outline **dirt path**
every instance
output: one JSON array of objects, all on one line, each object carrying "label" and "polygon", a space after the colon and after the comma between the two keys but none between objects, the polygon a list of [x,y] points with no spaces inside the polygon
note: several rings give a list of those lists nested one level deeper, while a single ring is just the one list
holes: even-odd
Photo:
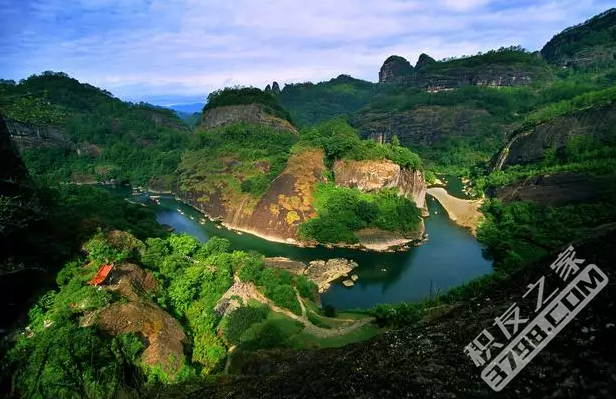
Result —
[{"label": "dirt path", "polygon": [[298,302],[300,303],[301,311],[302,314],[301,315],[302,318],[307,319],[307,315],[306,308],[297,289],[298,288],[294,288]]},{"label": "dirt path", "polygon": [[457,198],[450,195],[444,188],[438,187],[432,187],[427,190],[427,193],[435,198],[444,207],[452,221],[459,225],[470,229],[472,234],[475,235],[477,227],[483,215],[478,210],[484,200],[466,200]]},{"label": "dirt path", "polygon": [[252,284],[243,283],[244,285],[244,295],[247,299],[252,298],[268,306],[275,312],[283,314],[286,316],[303,324],[308,332],[320,338],[327,338],[347,334],[375,320],[371,317],[365,318],[355,322],[351,325],[344,327],[327,329],[316,326],[308,320],[307,315],[306,308],[298,292],[296,290],[296,294],[302,310],[302,314],[300,317],[287,309],[282,308],[273,303],[271,300],[258,291],[256,287]]}]

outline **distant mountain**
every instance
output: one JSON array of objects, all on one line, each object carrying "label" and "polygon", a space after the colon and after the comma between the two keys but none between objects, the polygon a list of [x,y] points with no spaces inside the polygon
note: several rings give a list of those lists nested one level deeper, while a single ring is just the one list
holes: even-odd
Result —
[{"label": "distant mountain", "polygon": [[205,104],[204,102],[198,102],[200,103],[195,103],[179,104],[164,106],[167,108],[180,112],[190,114],[192,115],[193,113],[198,112],[200,113],[202,111]]}]

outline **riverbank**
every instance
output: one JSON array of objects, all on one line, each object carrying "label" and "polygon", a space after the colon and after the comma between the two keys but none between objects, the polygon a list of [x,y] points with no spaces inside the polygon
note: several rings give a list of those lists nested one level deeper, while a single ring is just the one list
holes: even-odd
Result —
[{"label": "riverbank", "polygon": [[483,202],[483,199],[473,200],[465,200],[451,196],[443,187],[432,187],[427,190],[427,193],[434,198],[444,207],[448,214],[450,219],[458,225],[469,229],[474,237],[476,235],[477,228],[483,217],[479,209]]},{"label": "riverbank", "polygon": [[[340,243],[332,244],[327,244],[307,242],[303,242],[290,238],[285,238],[264,234],[252,229],[220,221],[220,218],[215,218],[207,214],[190,203],[185,201],[176,195],[173,196],[175,200],[193,209],[198,212],[210,221],[218,223],[223,227],[238,234],[245,233],[272,242],[295,246],[301,248],[314,248],[318,246],[322,246],[326,248],[337,248],[386,253],[408,251],[411,245],[419,246],[423,242],[425,231],[425,225],[422,218],[420,222],[420,229],[411,237],[404,237],[401,233],[374,229],[365,229],[357,232],[359,243],[355,244]],[[149,190],[146,194],[150,194]]]}]

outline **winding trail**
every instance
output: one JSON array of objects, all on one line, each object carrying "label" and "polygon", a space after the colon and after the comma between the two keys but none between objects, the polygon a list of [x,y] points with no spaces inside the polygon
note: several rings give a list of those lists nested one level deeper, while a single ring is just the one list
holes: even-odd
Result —
[{"label": "winding trail", "polygon": [[465,200],[451,196],[444,188],[438,187],[427,188],[427,193],[435,198],[444,207],[452,221],[461,226],[470,229],[472,234],[476,235],[477,226],[483,217],[479,209],[483,202],[483,200]]},{"label": "winding trail", "polygon": [[328,338],[347,334],[358,329],[375,320],[372,316],[360,320],[346,319],[330,319],[343,322],[351,321],[353,324],[338,328],[333,328],[329,329],[316,326],[308,319],[306,307],[299,293],[295,290],[297,299],[301,308],[301,317],[287,309],[279,307],[259,291],[254,284],[241,282],[236,277],[236,282],[227,292],[222,298],[233,295],[242,297],[247,303],[249,299],[253,299],[262,303],[268,306],[274,311],[284,315],[303,324],[306,331],[319,338]]}]

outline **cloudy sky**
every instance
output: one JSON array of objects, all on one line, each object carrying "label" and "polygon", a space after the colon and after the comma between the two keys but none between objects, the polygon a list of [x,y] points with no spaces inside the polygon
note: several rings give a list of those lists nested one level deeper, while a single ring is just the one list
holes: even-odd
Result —
[{"label": "cloudy sky", "polygon": [[414,63],[422,51],[437,59],[474,53],[504,46],[519,45],[536,51],[557,32],[609,8],[612,0],[330,0],[0,0],[0,78],[17,80],[45,70],[63,71],[78,79],[109,90],[121,98],[134,101],[145,100],[163,105],[201,101],[208,92],[225,86],[238,84],[262,87],[274,80],[283,83],[327,80],[342,73],[372,81],[377,80],[379,67],[387,56],[397,53]]}]

